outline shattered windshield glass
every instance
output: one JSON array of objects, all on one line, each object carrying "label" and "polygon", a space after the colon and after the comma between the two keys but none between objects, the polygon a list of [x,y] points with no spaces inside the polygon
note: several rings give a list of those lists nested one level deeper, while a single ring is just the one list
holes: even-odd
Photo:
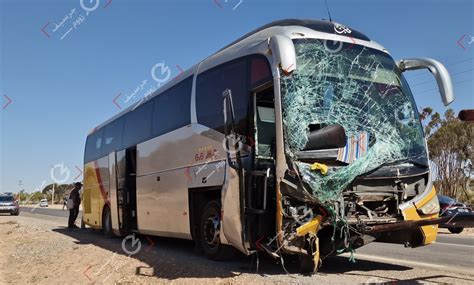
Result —
[{"label": "shattered windshield glass", "polygon": [[282,78],[282,107],[286,154],[294,159],[296,152],[303,150],[307,143],[311,125],[320,128],[335,124],[343,126],[347,137],[347,146],[339,150],[338,159],[343,167],[330,167],[326,174],[315,170],[310,163],[296,162],[303,179],[311,188],[312,193],[322,202],[335,201],[343,190],[358,176],[384,165],[392,163],[410,162],[420,165],[428,165],[423,131],[412,95],[404,78],[389,55],[381,51],[358,45],[340,42],[335,46],[329,46],[326,41],[314,39],[294,40],[297,58],[297,68],[291,77]]}]

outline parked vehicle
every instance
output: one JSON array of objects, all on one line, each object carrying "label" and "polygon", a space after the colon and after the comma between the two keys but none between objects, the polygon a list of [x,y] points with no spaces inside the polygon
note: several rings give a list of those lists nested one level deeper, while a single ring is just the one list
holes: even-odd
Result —
[{"label": "parked vehicle", "polygon": [[[472,216],[474,220],[474,213],[471,208],[453,198],[447,196],[439,195],[438,194],[438,198],[440,206],[440,216],[452,216],[457,215],[468,216]],[[446,228],[452,233],[458,234],[462,232],[465,228],[451,224],[449,221],[438,226],[442,228]]]},{"label": "parked vehicle", "polygon": [[12,194],[10,193],[0,193],[0,213],[10,213],[10,215],[19,215],[20,211],[18,203],[14,198]]},{"label": "parked vehicle", "polygon": [[46,199],[41,199],[40,202],[40,207],[48,207],[48,200]]}]

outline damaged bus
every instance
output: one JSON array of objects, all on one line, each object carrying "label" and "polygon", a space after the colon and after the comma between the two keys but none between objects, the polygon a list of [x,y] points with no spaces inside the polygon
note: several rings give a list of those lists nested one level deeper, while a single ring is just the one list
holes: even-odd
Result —
[{"label": "damaged bus", "polygon": [[92,228],[101,229],[109,236],[135,233],[195,240],[201,250],[212,259],[225,259],[237,250],[247,255],[263,252],[277,259],[290,255],[298,256],[302,272],[315,272],[325,257],[353,250],[372,241],[398,243],[410,247],[426,246],[436,240],[439,205],[430,173],[427,146],[416,105],[403,73],[414,69],[428,69],[436,78],[442,100],[446,106],[453,101],[452,84],[446,68],[435,60],[422,58],[394,60],[384,47],[353,29],[331,21],[307,20],[283,20],[268,24],[244,36],[202,61],[137,105],[131,107],[97,127],[87,138],[84,163],[83,222]]}]

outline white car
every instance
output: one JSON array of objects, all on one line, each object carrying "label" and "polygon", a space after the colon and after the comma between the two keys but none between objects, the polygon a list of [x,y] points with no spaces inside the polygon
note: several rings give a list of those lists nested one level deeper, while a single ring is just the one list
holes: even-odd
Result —
[{"label": "white car", "polygon": [[48,207],[48,203],[47,199],[41,199],[39,205],[41,207]]}]

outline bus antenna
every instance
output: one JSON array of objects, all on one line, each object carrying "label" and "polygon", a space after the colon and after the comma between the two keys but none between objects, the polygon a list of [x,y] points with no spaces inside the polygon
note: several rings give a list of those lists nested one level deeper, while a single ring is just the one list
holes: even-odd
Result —
[{"label": "bus antenna", "polygon": [[327,0],[324,0],[327,12],[329,17],[329,21],[332,22],[332,20],[330,12],[328,7]]}]

